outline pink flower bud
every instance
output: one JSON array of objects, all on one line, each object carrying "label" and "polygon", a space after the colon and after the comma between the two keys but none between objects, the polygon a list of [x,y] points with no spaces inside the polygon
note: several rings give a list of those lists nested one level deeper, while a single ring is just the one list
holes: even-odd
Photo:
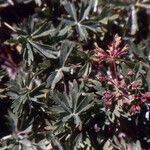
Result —
[{"label": "pink flower bud", "polygon": [[139,112],[141,112],[141,108],[138,104],[136,107],[136,111]]},{"label": "pink flower bud", "polygon": [[135,75],[135,71],[133,70],[129,70],[127,75],[130,76],[131,76]]},{"label": "pink flower bud", "polygon": [[103,99],[108,100],[108,99],[112,99],[114,95],[113,94],[111,91],[106,91],[103,96]]},{"label": "pink flower bud", "polygon": [[142,84],[138,81],[135,81],[131,83],[131,89],[136,89],[140,87],[141,85]]},{"label": "pink flower bud", "polygon": [[134,96],[134,100],[138,100],[140,97],[140,95],[139,94],[135,94]]},{"label": "pink flower bud", "polygon": [[146,92],[142,97],[143,99],[147,99],[150,98],[150,92]]},{"label": "pink flower bud", "polygon": [[100,76],[99,79],[101,81],[107,81],[107,78],[103,76]]},{"label": "pink flower bud", "polygon": [[135,113],[136,109],[136,106],[134,105],[132,105],[130,109],[130,113]]},{"label": "pink flower bud", "polygon": [[135,104],[131,106],[130,111],[131,114],[140,113],[141,111],[141,107],[137,104]]}]

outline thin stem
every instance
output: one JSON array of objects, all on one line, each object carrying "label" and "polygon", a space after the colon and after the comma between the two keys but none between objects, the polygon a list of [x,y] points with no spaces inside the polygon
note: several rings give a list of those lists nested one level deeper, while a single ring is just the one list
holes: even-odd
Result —
[{"label": "thin stem", "polygon": [[11,25],[6,22],[4,22],[4,25],[11,30],[15,32],[17,32],[16,29],[14,29]]},{"label": "thin stem", "polygon": [[113,65],[115,73],[115,76],[118,84],[119,79],[118,81],[118,74],[116,64],[114,60],[113,61]]}]

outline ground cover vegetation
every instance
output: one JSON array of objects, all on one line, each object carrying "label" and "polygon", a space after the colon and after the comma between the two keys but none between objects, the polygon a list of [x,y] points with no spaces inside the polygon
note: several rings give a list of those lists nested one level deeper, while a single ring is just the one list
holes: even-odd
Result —
[{"label": "ground cover vegetation", "polygon": [[1,19],[0,30],[0,112],[0,149],[3,150],[93,150],[133,150],[150,149],[150,143],[150,65],[150,0],[0,0],[0,15]]}]

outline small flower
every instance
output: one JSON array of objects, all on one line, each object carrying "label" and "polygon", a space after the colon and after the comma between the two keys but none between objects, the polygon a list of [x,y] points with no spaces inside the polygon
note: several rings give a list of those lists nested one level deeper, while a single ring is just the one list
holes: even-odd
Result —
[{"label": "small flower", "polygon": [[123,91],[116,91],[115,93],[115,97],[119,98],[120,97],[124,96],[125,95],[121,92]]},{"label": "small flower", "polygon": [[121,37],[120,37],[117,35],[115,35],[114,40],[108,47],[110,49],[106,50],[102,49],[103,48],[98,47],[94,50],[93,61],[99,63],[99,64],[103,62],[104,61],[110,61],[108,62],[117,61],[115,60],[127,54],[128,52],[128,48],[126,44],[124,47],[120,46],[121,42],[122,42]]},{"label": "small flower", "polygon": [[108,54],[101,48],[97,47],[94,51],[95,52],[93,56],[93,61],[99,63],[99,64],[104,61],[108,58]]},{"label": "small flower", "polygon": [[150,92],[145,92],[147,93],[143,94],[142,99],[149,99],[150,97]]},{"label": "small flower", "polygon": [[133,70],[129,70],[127,74],[129,76],[134,76],[135,75],[135,71]]},{"label": "small flower", "polygon": [[141,112],[141,108],[138,104],[136,107],[136,111],[139,112]]},{"label": "small flower", "polygon": [[104,76],[99,76],[98,80],[99,79],[101,81],[108,81],[108,78]]},{"label": "small flower", "polygon": [[138,100],[140,97],[140,95],[138,94],[134,94],[134,98],[133,96],[134,100]]},{"label": "small flower", "polygon": [[112,101],[114,97],[114,94],[110,91],[105,91],[102,98],[104,101],[106,105],[106,106],[110,107],[112,105]]},{"label": "small flower", "polygon": [[140,113],[141,111],[141,107],[137,104],[135,104],[131,106],[130,111],[131,114]]},{"label": "small flower", "polygon": [[120,37],[116,34],[114,38],[114,40],[110,46],[109,45],[109,50],[107,50],[109,54],[111,59],[113,60],[117,60],[116,59],[121,57],[122,56],[126,55],[128,52],[128,48],[126,44],[124,47],[120,47],[120,45],[122,41],[121,42],[121,37]]},{"label": "small flower", "polygon": [[110,91],[105,91],[103,95],[103,99],[108,100],[113,98],[114,96],[112,92]]},{"label": "small flower", "polygon": [[135,89],[139,88],[141,86],[141,82],[139,81],[135,81],[131,83],[130,87],[132,90]]}]

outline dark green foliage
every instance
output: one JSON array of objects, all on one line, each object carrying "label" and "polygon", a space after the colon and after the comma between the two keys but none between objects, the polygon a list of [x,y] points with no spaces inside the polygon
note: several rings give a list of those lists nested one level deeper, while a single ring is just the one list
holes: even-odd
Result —
[{"label": "dark green foliage", "polygon": [[98,150],[102,149],[107,150],[138,150],[150,148],[150,128],[149,124],[150,94],[150,41],[149,28],[150,24],[144,25],[142,17],[150,19],[149,8],[150,10],[150,1],[143,0],[71,0],[35,0],[17,1],[10,0],[6,1],[0,1],[0,10],[10,6],[14,7],[21,4],[26,5],[30,3],[34,3],[34,12],[32,15],[22,19],[21,23],[16,23],[8,24],[2,20],[2,23],[11,30],[10,38],[6,40],[3,44],[15,48],[22,61],[18,64],[14,63],[11,54],[7,55],[0,54],[0,61],[1,65],[0,76],[0,101],[8,101],[11,105],[5,117],[11,131],[9,135],[1,137],[0,142],[0,149],[5,150],[56,150],[88,150],[92,149]]}]

